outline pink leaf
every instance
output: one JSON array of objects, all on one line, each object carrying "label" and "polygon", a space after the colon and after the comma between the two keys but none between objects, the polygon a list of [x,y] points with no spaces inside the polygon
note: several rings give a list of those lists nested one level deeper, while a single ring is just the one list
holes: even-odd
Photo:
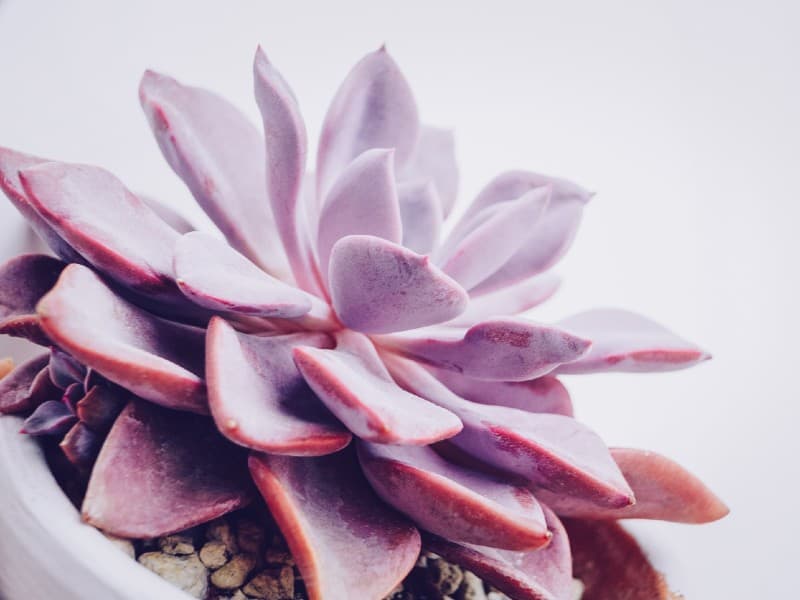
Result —
[{"label": "pink leaf", "polygon": [[562,364],[574,361],[586,353],[591,342],[554,327],[539,324],[519,318],[494,318],[481,322],[467,329],[438,327],[381,338],[381,343],[395,351],[440,368],[452,370],[477,379],[512,381],[523,381],[546,374]]},{"label": "pink leaf", "polygon": [[432,182],[428,180],[419,180],[412,182],[399,184],[397,190],[403,231],[402,240],[403,246],[419,254],[431,254],[436,244],[442,223],[442,211],[436,190]]},{"label": "pink leaf", "polygon": [[658,371],[669,371],[693,366],[710,358],[708,354],[693,344],[682,339],[653,321],[635,313],[617,309],[597,309],[584,312],[563,320],[558,324],[568,330],[592,340],[592,348],[585,356],[571,364],[559,367],[558,373],[588,373],[610,371],[643,372]]},{"label": "pink leaf", "polygon": [[374,148],[395,148],[398,167],[404,165],[413,154],[419,133],[419,123],[417,109],[410,87],[394,61],[383,47],[377,51],[370,53],[355,65],[338,90],[326,114],[320,138],[317,159],[317,192],[324,197],[338,176],[350,162],[365,151]]},{"label": "pink leaf", "polygon": [[181,235],[196,230],[196,227],[177,210],[168,204],[149,196],[137,194],[140,199],[148,206],[166,223]]},{"label": "pink leaf", "polygon": [[264,143],[257,129],[238,109],[216,94],[200,88],[185,86],[171,78],[148,70],[142,78],[139,91],[140,100],[160,148],[171,167],[184,181],[200,205],[235,248],[275,276],[285,278],[288,274],[288,268],[278,240],[274,237],[275,225],[267,199],[265,168]]},{"label": "pink leaf", "polygon": [[420,528],[444,537],[453,542],[471,543],[518,551],[535,549],[547,544],[551,537],[546,527],[542,509],[530,491],[497,478],[450,463],[441,457],[431,447],[404,447],[359,443],[358,452],[362,467],[373,488],[383,500],[412,519]]},{"label": "pink leaf", "polygon": [[60,395],[60,390],[54,386],[50,380],[47,365],[49,361],[49,354],[45,353],[29,360],[19,365],[12,371],[0,380],[0,414],[23,413],[33,409],[44,401],[57,399]]},{"label": "pink leaf", "polygon": [[65,269],[56,286],[39,302],[38,311],[43,329],[54,342],[81,362],[114,382],[147,399],[170,408],[208,413],[204,383],[202,379],[204,343],[203,331],[160,319],[119,298],[87,267],[72,264]]},{"label": "pink leaf", "polygon": [[472,297],[464,312],[455,319],[451,324],[468,326],[489,318],[503,316],[518,315],[548,300],[558,289],[561,283],[560,278],[549,273],[545,273],[541,275],[527,279],[494,292]]},{"label": "pink leaf", "polygon": [[86,470],[91,467],[99,452],[101,447],[101,438],[84,423],[78,422],[73,425],[65,435],[59,446],[64,454],[71,463],[80,469]]},{"label": "pink leaf", "polygon": [[468,299],[466,292],[455,282],[430,263],[429,259],[395,244],[370,236],[348,236],[337,243],[332,254],[330,269],[330,291],[334,308],[341,321],[349,328],[368,333],[383,333],[406,330],[446,321],[458,315],[466,306]]},{"label": "pink leaf", "polygon": [[121,388],[109,383],[105,383],[92,386],[89,390],[78,402],[76,406],[76,413],[81,422],[85,423],[90,429],[98,433],[104,433],[109,430],[115,420],[131,398],[131,394]]},{"label": "pink leaf", "polygon": [[212,414],[221,433],[237,444],[270,453],[303,456],[322,455],[338,451],[350,442],[351,436],[336,420],[309,388],[293,361],[292,348],[300,344],[331,348],[332,342],[325,333],[302,333],[278,336],[262,337],[238,333],[220,317],[214,317],[210,324],[207,337],[207,370],[209,401]]},{"label": "pink leaf", "polygon": [[335,350],[306,347],[294,348],[294,361],[310,386],[331,411],[359,438],[372,442],[408,445],[423,445],[451,437],[461,429],[460,421],[452,413],[403,390],[395,384],[386,370],[369,338],[354,332],[343,331],[337,335],[337,346]]},{"label": "pink leaf", "polygon": [[443,216],[449,215],[457,199],[459,179],[459,173],[455,155],[455,146],[453,135],[451,131],[423,125],[420,129],[419,137],[412,157],[399,173],[401,181],[432,180],[434,184],[440,204],[440,211]]},{"label": "pink leaf", "polygon": [[347,166],[327,196],[320,215],[317,243],[320,267],[327,282],[329,261],[333,246],[343,237],[356,234],[375,236],[396,243],[402,240],[402,227],[396,187],[394,179],[393,150],[372,149],[363,153]]},{"label": "pink leaf", "polygon": [[222,438],[208,418],[167,410],[152,404],[135,400],[127,406],[116,420],[97,458],[82,507],[82,519],[107,533],[124,538],[152,538],[169,534],[203,523],[245,506],[253,499],[246,469],[246,454]]},{"label": "pink leaf", "polygon": [[377,498],[362,474],[352,453],[346,450],[336,454],[315,458],[298,458],[269,455],[252,455],[249,463],[253,478],[286,540],[305,583],[310,600],[357,598],[367,600],[376,600],[387,596],[410,571],[416,562],[421,546],[419,533],[409,522],[387,507]]}]

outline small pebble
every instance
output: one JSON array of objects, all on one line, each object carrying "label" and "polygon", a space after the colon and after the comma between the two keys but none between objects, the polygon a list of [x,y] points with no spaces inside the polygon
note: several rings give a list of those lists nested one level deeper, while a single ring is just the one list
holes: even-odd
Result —
[{"label": "small pebble", "polygon": [[158,539],[158,545],[162,552],[173,555],[186,555],[193,554],[195,551],[193,540],[191,536],[179,533],[162,537]]},{"label": "small pebble", "polygon": [[459,589],[463,579],[463,571],[457,566],[447,562],[440,558],[429,558],[427,562],[427,576],[430,582],[441,594],[446,596],[452,594]]},{"label": "small pebble", "polygon": [[230,554],[235,554],[239,551],[237,543],[231,527],[226,519],[220,518],[209,523],[206,528],[206,539],[210,541],[214,540],[223,542]]},{"label": "small pebble", "polygon": [[293,600],[295,594],[294,585],[295,580],[293,568],[287,566],[280,569],[269,569],[261,572],[251,579],[243,589],[244,593],[248,596],[255,598],[270,600]]},{"label": "small pebble", "polygon": [[247,596],[240,590],[236,590],[232,596],[218,596],[215,600],[249,600]]},{"label": "small pebble", "polygon": [[218,588],[225,590],[231,590],[241,587],[244,583],[256,564],[256,557],[251,554],[237,554],[228,562],[223,566],[212,573],[211,578],[211,583]]},{"label": "small pebble", "polygon": [[179,556],[167,554],[160,552],[148,552],[139,557],[138,562],[167,581],[196,598],[204,599],[208,590],[208,571],[200,561],[196,554],[185,556]]},{"label": "small pebble", "polygon": [[483,581],[473,573],[469,571],[463,571],[463,579],[460,586],[455,594],[455,600],[487,600],[487,596],[484,589]]},{"label": "small pebble", "polygon": [[105,537],[117,548],[122,551],[130,557],[135,559],[136,555],[135,552],[135,548],[133,544],[130,540],[113,536],[109,534],[104,534]]},{"label": "small pebble", "polygon": [[204,544],[199,553],[199,557],[205,566],[213,570],[221,567],[228,562],[230,555],[224,542],[217,540],[212,540]]},{"label": "small pebble", "polygon": [[577,579],[573,579],[573,600],[581,600],[585,589],[584,585],[581,580]]},{"label": "small pebble", "polygon": [[254,521],[246,518],[242,518],[238,520],[236,529],[237,533],[236,538],[240,551],[256,554],[260,553],[263,547],[266,537],[266,531]]}]

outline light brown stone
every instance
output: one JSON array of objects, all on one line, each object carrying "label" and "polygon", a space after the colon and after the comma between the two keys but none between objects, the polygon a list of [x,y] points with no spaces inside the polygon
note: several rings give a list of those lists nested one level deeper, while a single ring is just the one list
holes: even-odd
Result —
[{"label": "light brown stone", "polygon": [[208,588],[208,572],[196,554],[181,556],[168,554],[160,552],[148,552],[139,557],[138,562],[175,586],[196,598],[205,598]]},{"label": "light brown stone", "polygon": [[461,585],[463,578],[463,572],[459,567],[448,562],[440,558],[429,558],[427,561],[427,575],[430,582],[441,594],[446,596],[454,593]]},{"label": "light brown stone", "polygon": [[211,578],[211,582],[217,587],[224,590],[231,590],[241,587],[244,583],[256,564],[256,557],[252,554],[237,554],[228,562],[223,566],[212,573]]},{"label": "light brown stone", "polygon": [[179,533],[162,537],[158,539],[158,545],[162,552],[173,555],[189,555],[195,552],[195,549],[192,537],[188,535]]},{"label": "light brown stone", "polygon": [[255,598],[269,600],[292,600],[294,597],[294,572],[292,567],[286,566],[280,569],[269,569],[262,571],[252,578],[243,589],[244,593],[248,596]]},{"label": "light brown stone", "polygon": [[239,552],[238,545],[232,529],[228,521],[224,518],[219,518],[209,523],[206,528],[206,539],[210,541],[214,540],[223,542],[230,554],[235,554]]},{"label": "light brown stone", "polygon": [[230,554],[224,542],[217,540],[213,540],[205,543],[199,552],[199,557],[205,566],[213,570],[221,567],[229,561]]},{"label": "light brown stone", "polygon": [[482,580],[473,573],[469,571],[463,571],[463,579],[460,586],[454,596],[456,600],[487,600],[487,597]]}]

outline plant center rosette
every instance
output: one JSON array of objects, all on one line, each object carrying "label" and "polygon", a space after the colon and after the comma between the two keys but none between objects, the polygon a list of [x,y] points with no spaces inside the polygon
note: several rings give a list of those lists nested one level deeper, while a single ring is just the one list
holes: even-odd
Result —
[{"label": "plant center rosette", "polygon": [[29,339],[49,350],[17,367],[0,382],[0,412],[26,415],[23,433],[59,440],[62,454],[89,482],[80,499],[83,520],[113,536],[142,539],[168,535],[216,519],[261,497],[286,540],[312,600],[381,599],[413,569],[422,547],[466,567],[515,600],[572,598],[573,576],[583,580],[587,598],[665,598],[666,588],[616,520],[636,517],[698,524],[722,518],[728,510],[699,480],[671,460],[643,449],[610,448],[574,416],[570,398],[559,376],[682,369],[704,361],[709,355],[643,316],[620,310],[589,310],[550,326],[520,316],[555,292],[559,281],[548,272],[569,247],[591,194],[570,181],[525,171],[506,171],[489,182],[443,235],[441,231],[457,197],[458,177],[451,133],[421,124],[410,87],[385,48],[367,55],[350,72],[333,99],[322,127],[315,173],[307,172],[307,136],[295,95],[260,48],[254,60],[255,97],[263,119],[263,133],[218,95],[150,71],[141,79],[140,98],[159,148],[222,235],[199,232],[167,206],[133,193],[101,167],[58,162],[0,148],[0,186],[55,256],[27,254],[11,260],[0,268],[0,332]]}]

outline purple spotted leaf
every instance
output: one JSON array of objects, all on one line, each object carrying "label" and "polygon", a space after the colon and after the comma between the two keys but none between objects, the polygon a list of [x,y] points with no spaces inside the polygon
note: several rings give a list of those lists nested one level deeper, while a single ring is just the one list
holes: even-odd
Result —
[{"label": "purple spotted leaf", "polygon": [[536,487],[585,499],[599,506],[618,508],[630,505],[634,502],[633,493],[600,437],[572,418],[557,414],[533,413],[503,406],[493,406],[469,402],[454,394],[425,369],[410,361],[393,357],[384,357],[396,381],[405,388],[453,412],[461,418],[464,428],[459,434],[449,439],[449,443],[465,454],[495,469],[520,477]]},{"label": "purple spotted leaf", "polygon": [[59,445],[64,454],[71,463],[82,470],[88,470],[94,462],[101,448],[102,440],[99,435],[82,422],[77,422],[68,431]]},{"label": "purple spotted leaf", "polygon": [[311,456],[328,454],[340,450],[350,442],[351,436],[312,391],[294,364],[292,347],[299,345],[329,348],[333,346],[331,338],[323,333],[302,333],[261,337],[237,332],[223,319],[216,317],[211,320],[207,336],[207,370],[209,401],[211,411],[220,432],[232,441],[240,445],[265,452],[298,456]]},{"label": "purple spotted leaf", "polygon": [[507,381],[522,381],[545,375],[560,365],[577,360],[588,351],[591,342],[561,329],[518,318],[492,318],[474,325],[467,329],[444,327],[435,327],[381,338],[384,345],[406,356],[433,366],[454,371],[476,379]]},{"label": "purple spotted leaf", "polygon": [[506,315],[518,315],[548,300],[558,289],[561,282],[559,276],[547,273],[520,282],[492,293],[472,297],[464,312],[449,324],[454,325],[462,325],[469,326],[486,319]]},{"label": "purple spotted leaf", "polygon": [[394,174],[394,150],[371,149],[358,156],[342,173],[326,197],[319,219],[317,245],[320,266],[324,279],[328,280],[328,267],[333,247],[343,237],[353,235],[368,235],[399,243],[402,238],[402,225]]},{"label": "purple spotted leaf", "polygon": [[381,502],[372,490],[359,468],[353,452],[345,450],[325,457],[303,458],[258,454],[250,456],[250,469],[254,480],[286,540],[305,583],[309,598],[316,600],[327,598],[352,598],[375,599],[386,597],[411,570],[417,559],[421,544],[419,533],[411,523]]},{"label": "purple spotted leaf", "polygon": [[297,318],[311,311],[311,300],[308,294],[269,275],[244,256],[217,238],[203,232],[191,232],[181,237],[175,246],[173,261],[173,267],[178,287],[192,301],[206,309],[259,317]]},{"label": "purple spotted leaf", "polygon": [[439,197],[433,182],[426,180],[418,180],[399,184],[397,190],[402,226],[402,245],[407,248],[419,254],[430,254],[436,246],[443,218]]},{"label": "purple spotted leaf", "polygon": [[471,289],[483,281],[506,263],[525,242],[548,207],[552,189],[550,185],[539,188],[535,188],[518,198],[499,205],[497,210],[459,240],[452,253],[441,264],[442,270],[456,280],[466,289]]},{"label": "purple spotted leaf", "polygon": [[291,275],[278,239],[273,234],[275,226],[267,198],[263,139],[254,125],[235,107],[214,93],[200,88],[183,85],[174,79],[148,70],[141,80],[139,94],[141,103],[160,148],[170,166],[189,188],[199,204],[226,237],[233,247],[275,276],[283,278]]},{"label": "purple spotted leaf", "polygon": [[7,375],[0,380],[0,414],[9,414],[24,413],[32,410],[45,401],[59,399],[62,391],[51,383],[48,368],[49,354],[42,354],[19,365]]},{"label": "purple spotted leaf", "polygon": [[585,335],[594,342],[590,352],[573,364],[560,366],[557,372],[574,374],[613,371],[636,372],[668,371],[690,367],[709,359],[710,355],[695,345],[681,338],[650,319],[635,313],[618,309],[597,309],[584,312],[562,320],[559,325],[579,335]]},{"label": "purple spotted leaf", "polygon": [[475,545],[461,545],[437,536],[425,536],[425,548],[472,571],[502,592],[517,600],[570,600],[574,597],[570,540],[564,527],[552,511],[544,508],[545,517],[552,536],[550,544],[542,550],[523,552],[516,552]]},{"label": "purple spotted leaf", "polygon": [[573,408],[569,393],[563,384],[554,376],[545,376],[530,380],[517,382],[503,381],[487,381],[470,378],[453,371],[441,369],[435,371],[435,376],[453,392],[464,399],[482,404],[504,406],[536,413],[553,413],[573,417]]},{"label": "purple spotted leaf", "polygon": [[376,237],[366,236],[350,236],[340,240],[334,248],[330,268],[330,290],[333,306],[340,320],[349,328],[368,333],[386,333],[421,327],[446,321],[460,314],[468,302],[468,295],[457,283],[443,273],[426,257]]},{"label": "purple spotted leaf", "polygon": [[91,270],[79,265],[70,265],[64,271],[56,286],[39,302],[38,311],[43,329],[54,342],[82,363],[114,382],[144,398],[174,409],[208,413],[205,386],[202,378],[204,359],[204,342],[201,330],[160,319],[119,298]]},{"label": "purple spotted leaf", "polygon": [[252,500],[252,489],[247,475],[246,456],[242,450],[223,439],[208,418],[164,409],[151,403],[135,400],[128,404],[117,419],[107,437],[95,464],[81,510],[85,521],[112,535],[128,538],[152,538],[180,531],[243,507]]},{"label": "purple spotted leaf", "polygon": [[50,349],[50,360],[48,365],[49,373],[52,382],[58,387],[64,389],[75,383],[81,383],[81,388],[87,374],[86,368],[74,358],[65,352],[54,347]]},{"label": "purple spotted leaf", "polygon": [[460,420],[452,413],[398,387],[388,373],[369,338],[354,332],[343,331],[336,335],[337,345],[334,350],[302,346],[294,348],[294,358],[298,368],[312,389],[332,412],[360,439],[378,443],[408,445],[425,445],[451,437],[461,430]]},{"label": "purple spotted leaf", "polygon": [[702,482],[679,464],[656,453],[636,449],[614,448],[610,451],[636,496],[636,504],[626,507],[613,509],[596,506],[576,498],[543,490],[535,492],[560,515],[585,519],[623,519],[627,518],[652,519],[686,523],[706,523],[720,519],[729,512],[727,506]]},{"label": "purple spotted leaf", "polygon": [[45,255],[27,254],[12,259],[0,266],[0,333],[25,338],[42,345],[49,344],[46,335],[41,331],[35,309],[37,303],[43,295],[53,287],[65,265],[59,260]]},{"label": "purple spotted leaf", "polygon": [[383,47],[369,54],[356,64],[338,90],[325,116],[319,141],[317,160],[317,191],[324,197],[336,179],[348,164],[365,151],[374,148],[395,148],[398,167],[403,167],[413,154],[416,147],[420,127],[417,107],[410,87],[394,61]]},{"label": "purple spotted leaf", "polygon": [[435,186],[436,196],[440,202],[440,211],[443,216],[449,215],[457,199],[459,180],[459,172],[455,155],[455,145],[452,131],[423,125],[420,129],[418,141],[411,158],[400,171],[399,178],[402,182],[408,181],[431,180]]},{"label": "purple spotted leaf", "polygon": [[551,536],[547,529],[541,507],[529,490],[484,473],[477,472],[448,462],[429,447],[408,447],[381,445],[362,442],[358,446],[358,455],[364,472],[373,488],[384,501],[406,515],[422,529],[444,537],[454,542],[476,544],[519,551],[537,549],[549,543]]},{"label": "purple spotted leaf", "polygon": [[76,413],[81,422],[94,432],[101,433],[107,432],[113,424],[119,414],[131,398],[131,394],[121,388],[108,383],[104,383],[91,386],[84,396],[77,402]]},{"label": "purple spotted leaf", "polygon": [[66,403],[56,400],[48,400],[37,406],[31,415],[26,418],[20,432],[34,436],[53,436],[65,434],[73,424],[77,422],[77,418],[74,413]]}]

